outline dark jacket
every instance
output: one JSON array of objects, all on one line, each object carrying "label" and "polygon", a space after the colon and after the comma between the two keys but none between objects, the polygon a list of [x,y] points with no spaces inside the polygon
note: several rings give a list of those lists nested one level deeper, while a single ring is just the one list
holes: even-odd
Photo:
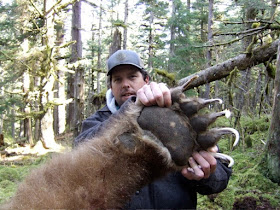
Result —
[{"label": "dark jacket", "polygon": [[[125,209],[161,209],[165,208],[172,209],[192,209],[196,208],[197,202],[197,192],[204,195],[216,193],[220,192],[226,188],[232,170],[218,160],[217,161],[217,167],[214,173],[211,174],[209,178],[198,181],[191,181],[182,176],[180,172],[168,174],[165,178],[156,181],[144,187],[135,193],[135,194],[125,207]],[[112,114],[107,106],[106,106],[85,120],[84,121],[82,127],[82,131],[79,136],[75,139],[74,144],[75,146],[84,141],[93,137],[99,126],[102,126],[102,122],[109,118]]]}]

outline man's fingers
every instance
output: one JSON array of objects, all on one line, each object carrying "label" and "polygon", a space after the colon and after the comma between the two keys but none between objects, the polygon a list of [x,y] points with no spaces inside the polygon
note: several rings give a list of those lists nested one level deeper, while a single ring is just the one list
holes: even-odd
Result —
[{"label": "man's fingers", "polygon": [[151,90],[153,94],[153,99],[156,104],[161,107],[164,107],[164,101],[163,94],[160,88],[159,84],[155,83],[156,82],[151,82],[150,84]]},{"label": "man's fingers", "polygon": [[200,165],[201,169],[202,170],[204,174],[204,178],[208,178],[210,176],[211,170],[211,166],[209,162],[204,158],[206,157],[208,153],[204,151],[200,151],[199,153],[195,152],[193,153],[193,157],[197,164]]},{"label": "man's fingers", "polygon": [[146,106],[150,106],[154,104],[151,103],[152,93],[150,89],[149,85],[145,85],[137,91],[137,100],[141,102],[142,104]]},{"label": "man's fingers", "polygon": [[164,102],[164,106],[169,107],[172,105],[171,95],[170,90],[164,83],[159,83],[159,87],[161,90],[163,97]]},{"label": "man's fingers", "polygon": [[204,178],[204,173],[201,169],[201,165],[200,167],[196,162],[192,156],[190,159],[189,157],[189,161],[190,167],[191,167],[196,178],[194,179],[199,180],[203,178]]},{"label": "man's fingers", "polygon": [[145,85],[137,91],[137,103],[141,102],[143,105],[148,106],[157,105],[161,107],[170,107],[171,105],[171,95],[170,91],[166,85],[162,83],[156,84],[158,83],[152,82],[148,85]]},{"label": "man's fingers", "polygon": [[[206,171],[210,170],[210,173],[212,173],[216,170],[217,160],[208,152],[204,151],[200,151],[199,153],[204,159],[207,163],[205,166],[205,170],[208,170]],[[203,166],[202,168],[204,169]],[[210,174],[209,175],[210,177]]]}]

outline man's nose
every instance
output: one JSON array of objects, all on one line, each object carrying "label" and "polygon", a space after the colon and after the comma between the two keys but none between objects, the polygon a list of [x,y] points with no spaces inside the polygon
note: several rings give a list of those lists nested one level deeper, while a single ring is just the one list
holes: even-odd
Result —
[{"label": "man's nose", "polygon": [[130,87],[130,81],[128,79],[124,79],[122,85],[123,89],[124,88]]}]

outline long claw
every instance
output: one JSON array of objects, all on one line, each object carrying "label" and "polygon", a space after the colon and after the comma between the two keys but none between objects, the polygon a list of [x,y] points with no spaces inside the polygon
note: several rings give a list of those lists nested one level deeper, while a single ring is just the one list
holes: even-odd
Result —
[{"label": "long claw", "polygon": [[190,118],[190,122],[193,128],[196,132],[201,132],[206,130],[208,126],[214,122],[218,117],[225,116],[228,118],[230,117],[231,113],[230,111],[226,109],[226,110],[220,112],[207,114],[205,115],[195,115],[195,116]]},{"label": "long claw", "polygon": [[197,140],[198,144],[204,149],[206,149],[210,147],[213,147],[219,140],[222,136],[222,135],[229,134],[234,134],[236,138],[235,139],[233,146],[235,147],[238,144],[239,140],[239,134],[237,130],[232,128],[227,127],[225,128],[214,128],[207,131],[198,135]]},{"label": "long claw", "polygon": [[215,158],[219,158],[225,160],[229,162],[228,167],[232,167],[234,164],[234,159],[228,155],[221,153],[212,153],[211,151],[211,153]]},{"label": "long claw", "polygon": [[238,144],[240,136],[238,131],[236,129],[227,127],[228,128],[220,128],[221,131],[228,131],[234,134],[236,138],[235,139],[233,146],[234,147]]},{"label": "long claw", "polygon": [[193,98],[181,98],[180,101],[180,107],[182,111],[183,111],[186,116],[190,117],[197,113],[199,110],[214,102],[219,102],[221,105],[222,101],[222,100],[218,98],[216,99],[211,99]]}]

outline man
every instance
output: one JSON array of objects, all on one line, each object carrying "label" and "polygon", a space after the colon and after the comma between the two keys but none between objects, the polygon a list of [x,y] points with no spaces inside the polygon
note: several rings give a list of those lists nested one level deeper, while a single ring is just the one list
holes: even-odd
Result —
[{"label": "man", "polygon": [[[194,152],[189,160],[189,168],[185,167],[181,172],[173,173],[162,179],[154,182],[136,192],[136,193],[124,208],[127,209],[161,209],[165,208],[174,209],[191,209],[196,208],[197,202],[197,192],[204,194],[211,194],[220,192],[226,188],[232,170],[217,160],[207,151],[201,151],[199,152]],[[93,137],[99,126],[115,112],[116,112],[123,103],[131,96],[137,96],[136,103],[141,103],[147,106],[157,105],[161,107],[168,107],[172,104],[170,90],[162,83],[150,82],[150,78],[144,68],[143,63],[139,56],[135,52],[127,50],[119,50],[112,55],[108,60],[108,73],[110,84],[110,88],[106,94],[106,106],[99,110],[83,122],[82,131],[74,142],[76,146],[80,143]],[[217,146],[210,151],[217,152]]]}]

